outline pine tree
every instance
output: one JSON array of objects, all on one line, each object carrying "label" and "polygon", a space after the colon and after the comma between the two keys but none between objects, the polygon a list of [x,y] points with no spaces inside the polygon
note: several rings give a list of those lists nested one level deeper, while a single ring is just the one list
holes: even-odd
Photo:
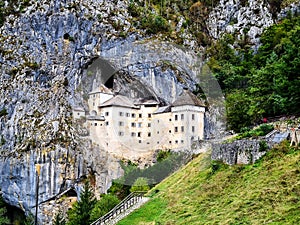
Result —
[{"label": "pine tree", "polygon": [[54,219],[53,224],[54,225],[66,225],[66,222],[64,218],[61,214],[62,213],[58,213],[58,215],[57,213]]},{"label": "pine tree", "polygon": [[88,182],[86,182],[84,186],[84,188],[81,194],[80,193],[80,198],[72,207],[68,212],[68,225],[86,225],[91,223],[91,213],[96,203],[96,200],[91,188]]}]

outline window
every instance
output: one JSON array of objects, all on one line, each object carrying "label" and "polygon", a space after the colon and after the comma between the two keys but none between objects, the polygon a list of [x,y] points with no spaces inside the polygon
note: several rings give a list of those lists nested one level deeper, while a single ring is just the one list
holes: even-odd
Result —
[{"label": "window", "polygon": [[137,135],[139,137],[141,137],[141,132],[138,132]]},{"label": "window", "polygon": [[157,131],[157,134],[159,134],[159,131]]},{"label": "window", "polygon": [[131,135],[133,137],[137,136],[136,135],[136,133],[132,132]]},{"label": "window", "polygon": [[157,120],[157,124],[158,123],[161,121]]},{"label": "window", "polygon": [[172,120],[170,117],[169,121],[173,121]]},{"label": "window", "polygon": [[151,118],[151,114],[148,114],[148,117]]},{"label": "window", "polygon": [[78,117],[80,114],[81,113],[77,113]]},{"label": "window", "polygon": [[142,143],[142,141],[140,140],[137,142]]},{"label": "window", "polygon": [[157,141],[157,144],[159,144],[159,141]]},{"label": "window", "polygon": [[175,115],[175,121],[179,120],[178,119],[178,115]]},{"label": "window", "polygon": [[139,118],[142,118],[142,114],[139,114]]},{"label": "window", "polygon": [[119,122],[119,126],[124,126],[124,122],[120,121]]},{"label": "window", "polygon": [[169,141],[169,144],[173,143],[171,142],[173,141]]},{"label": "window", "polygon": [[95,106],[95,102],[93,102],[93,106]]},{"label": "window", "polygon": [[192,132],[195,132],[195,128],[196,127],[192,126]]},{"label": "window", "polygon": [[119,116],[124,116],[124,112],[119,112]]},{"label": "window", "polygon": [[121,132],[120,130],[119,135],[120,136],[124,136],[124,132]]},{"label": "window", "polygon": [[178,132],[178,127],[175,127],[175,133]]},{"label": "window", "polygon": [[96,123],[93,125],[97,126],[97,123]]},{"label": "window", "polygon": [[108,120],[107,122],[106,120],[105,125],[108,126],[109,124]]},{"label": "window", "polygon": [[126,117],[130,117],[130,113],[126,113]]},{"label": "window", "polygon": [[169,130],[169,133],[171,133],[171,130]]},{"label": "window", "polygon": [[109,112],[105,112],[105,116],[109,116]]},{"label": "window", "polygon": [[135,118],[136,114],[135,116],[135,113],[133,113],[131,114],[132,118]]},{"label": "window", "polygon": [[192,120],[195,120],[195,114],[192,114]]},{"label": "window", "polygon": [[148,123],[148,127],[151,127],[151,123]]},{"label": "window", "polygon": [[135,123],[131,123],[131,127],[136,127],[136,124]]},{"label": "window", "polygon": [[151,137],[151,132],[149,132],[148,135],[148,137]]},{"label": "window", "polygon": [[140,121],[138,124],[139,129],[140,128],[142,127],[142,123]]},{"label": "window", "polygon": [[178,140],[177,141],[176,139],[175,144],[178,144]]},{"label": "window", "polygon": [[181,114],[181,120],[184,120],[184,114]]},{"label": "window", "polygon": [[184,126],[181,126],[181,132],[184,132]]},{"label": "window", "polygon": [[182,145],[184,142],[184,140],[181,140]]}]

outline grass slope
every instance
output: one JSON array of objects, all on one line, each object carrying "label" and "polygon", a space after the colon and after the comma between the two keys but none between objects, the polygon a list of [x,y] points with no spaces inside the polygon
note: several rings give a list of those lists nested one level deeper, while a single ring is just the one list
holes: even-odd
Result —
[{"label": "grass slope", "polygon": [[244,165],[229,166],[214,162],[210,162],[209,155],[201,155],[195,159],[183,168],[166,179],[154,188],[149,195],[153,197],[147,204],[118,223],[118,225],[175,224],[300,224],[300,150],[293,149],[288,147],[288,143],[284,143],[276,147],[258,162],[252,165]]}]

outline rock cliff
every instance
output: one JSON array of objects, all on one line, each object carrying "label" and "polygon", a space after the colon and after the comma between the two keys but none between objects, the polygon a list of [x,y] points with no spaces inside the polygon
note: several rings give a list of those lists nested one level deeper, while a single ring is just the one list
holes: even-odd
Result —
[{"label": "rock cliff", "polygon": [[[0,130],[1,134],[0,149],[0,187],[4,198],[9,204],[19,207],[28,213],[34,213],[35,203],[36,165],[41,165],[41,173],[39,185],[39,224],[51,224],[51,219],[59,204],[55,196],[73,186],[76,190],[80,189],[79,181],[87,178],[91,179],[98,194],[107,190],[112,179],[122,174],[117,160],[92,144],[88,139],[79,136],[77,126],[72,120],[72,108],[79,105],[84,107],[86,94],[92,90],[92,83],[104,76],[105,83],[112,76],[116,76],[117,89],[133,95],[142,94],[153,95],[165,102],[172,102],[183,88],[195,89],[197,81],[201,83],[202,77],[197,77],[204,60],[188,48],[194,48],[195,43],[192,38],[184,42],[184,48],[169,43],[152,40],[162,38],[146,34],[141,30],[134,30],[128,10],[129,1],[77,0],[44,0],[40,1],[27,1],[26,6],[16,4],[14,13],[6,15],[3,25],[0,29],[0,67]],[[210,12],[206,27],[213,38],[218,38],[224,32],[233,32],[248,29],[249,36],[256,46],[259,41],[258,37],[263,28],[273,23],[275,19],[271,15],[267,4],[260,1],[252,0],[244,6],[238,1],[222,1]],[[99,58],[105,60],[111,65],[111,70],[90,74],[90,66],[95,64]],[[206,118],[210,133],[216,130],[217,116],[213,115],[212,119]],[[142,87],[135,92],[130,91],[137,85],[127,86],[133,81],[139,82]],[[182,36],[192,37],[187,28]],[[178,20],[177,31],[181,29],[182,21]],[[299,8],[299,3],[292,6],[293,11]],[[10,1],[1,1],[6,8]],[[220,112],[220,109],[215,109],[210,112]],[[284,9],[280,15],[285,16]]]}]

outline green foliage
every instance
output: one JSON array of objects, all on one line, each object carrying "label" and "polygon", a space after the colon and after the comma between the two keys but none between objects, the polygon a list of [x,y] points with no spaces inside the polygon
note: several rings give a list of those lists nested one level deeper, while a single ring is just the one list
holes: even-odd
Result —
[{"label": "green foliage", "polygon": [[10,222],[6,214],[7,213],[7,209],[6,209],[4,201],[3,200],[1,196],[0,198],[0,225],[2,225],[9,224]]},{"label": "green foliage", "polygon": [[120,201],[115,195],[110,194],[106,194],[106,195],[101,196],[100,200],[96,203],[94,208],[91,213],[92,222],[93,221],[94,221],[101,217],[107,213],[117,205]]},{"label": "green foliage", "polygon": [[62,214],[61,213],[57,213],[59,214],[56,214],[55,219],[54,217],[53,225],[66,225],[66,221]]},{"label": "green foliage", "polygon": [[299,74],[300,66],[300,57],[299,53],[300,41],[300,17],[287,18],[265,30],[261,37],[261,45],[256,54],[254,54],[247,44],[247,38],[240,42],[240,49],[235,50],[230,46],[234,40],[231,35],[226,35],[210,48],[207,53],[210,58],[208,64],[222,87],[226,94],[228,127],[238,132],[242,128],[261,121],[261,118],[287,114],[296,114],[300,113],[300,78]]},{"label": "green foliage", "polygon": [[159,153],[159,157],[168,157],[155,164],[144,169],[140,169],[135,165],[130,162],[127,165],[123,163],[121,165],[124,170],[124,176],[118,179],[114,180],[112,185],[108,192],[117,195],[121,199],[125,197],[130,193],[130,189],[133,185],[136,180],[141,177],[145,178],[150,187],[160,182],[169,175],[175,171],[188,161],[189,159],[186,154],[182,153]]},{"label": "green foliage", "polygon": [[274,130],[274,126],[271,124],[262,124],[257,128],[252,130],[248,128],[245,128],[241,129],[241,133],[236,137],[236,139],[240,139],[252,137],[264,136],[273,130]]},{"label": "green foliage", "polygon": [[0,117],[5,116],[9,113],[7,112],[6,108],[4,108],[0,110]]},{"label": "green foliage", "polygon": [[145,191],[149,191],[150,189],[148,182],[148,179],[143,177],[140,177],[136,179],[132,186],[130,190],[132,192]]},{"label": "green foliage", "polygon": [[71,209],[67,212],[68,216],[68,225],[84,225],[88,224],[92,222],[91,213],[96,203],[96,200],[93,193],[91,188],[88,182],[86,182],[84,186],[84,188],[81,194],[80,195],[80,199],[76,202],[74,204]]}]

